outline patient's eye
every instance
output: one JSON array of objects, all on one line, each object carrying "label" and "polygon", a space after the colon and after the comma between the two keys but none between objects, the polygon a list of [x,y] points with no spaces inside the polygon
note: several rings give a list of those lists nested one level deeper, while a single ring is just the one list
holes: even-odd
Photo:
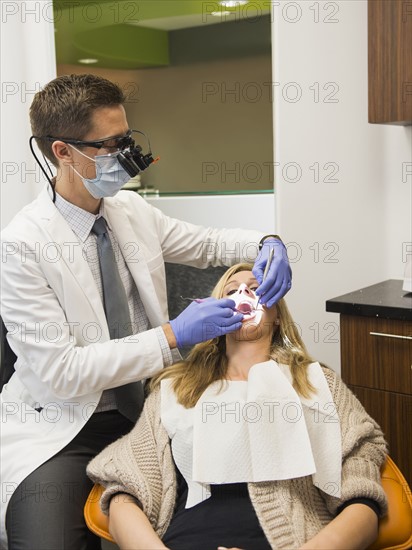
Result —
[{"label": "patient's eye", "polygon": [[237,292],[237,289],[232,289],[228,291],[227,290],[226,295],[231,295]]}]

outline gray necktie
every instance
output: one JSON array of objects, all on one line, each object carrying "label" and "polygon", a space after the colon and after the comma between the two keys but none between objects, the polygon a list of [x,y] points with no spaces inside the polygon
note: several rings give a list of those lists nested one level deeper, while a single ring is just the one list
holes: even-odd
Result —
[{"label": "gray necktie", "polygon": [[[97,245],[103,291],[103,302],[111,340],[122,338],[133,334],[126,293],[118,269],[113,249],[104,218],[101,217],[95,221],[91,231],[97,236]],[[135,422],[140,414],[144,400],[143,386],[141,382],[134,382],[114,389],[117,408],[126,417]]]}]

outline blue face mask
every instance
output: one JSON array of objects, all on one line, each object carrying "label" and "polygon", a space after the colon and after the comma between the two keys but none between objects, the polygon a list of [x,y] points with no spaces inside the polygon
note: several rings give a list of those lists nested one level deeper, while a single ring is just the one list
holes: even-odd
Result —
[{"label": "blue face mask", "polygon": [[96,163],[96,177],[92,179],[83,178],[79,172],[72,166],[72,168],[82,180],[87,190],[94,198],[98,199],[106,197],[113,197],[131,178],[117,160],[118,153],[99,155],[93,158],[89,157],[76,148],[68,144],[81,154],[92,161]]}]

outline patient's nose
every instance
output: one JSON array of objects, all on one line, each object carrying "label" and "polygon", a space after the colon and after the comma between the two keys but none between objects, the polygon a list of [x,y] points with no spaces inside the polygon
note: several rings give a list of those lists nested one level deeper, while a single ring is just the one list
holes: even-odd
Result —
[{"label": "patient's nose", "polygon": [[241,294],[245,294],[247,296],[253,297],[253,295],[248,286],[244,283],[242,283],[239,287],[238,291],[240,295]]}]

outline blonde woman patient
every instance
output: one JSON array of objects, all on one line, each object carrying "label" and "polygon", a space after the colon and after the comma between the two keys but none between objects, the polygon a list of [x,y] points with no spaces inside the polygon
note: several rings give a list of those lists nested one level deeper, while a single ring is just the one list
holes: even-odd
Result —
[{"label": "blonde woman patient", "polygon": [[283,299],[270,309],[260,305],[254,292],[258,286],[250,264],[238,264],[229,268],[217,284],[212,294],[215,298],[232,298],[243,315],[242,327],[238,331],[194,346],[187,359],[165,369],[150,381],[150,392],[139,420],[131,432],[102,451],[87,467],[90,478],[106,487],[101,502],[102,509],[109,517],[109,529],[118,546],[125,550],[214,550],[225,548],[233,550],[306,549],[365,549],[377,538],[378,518],[386,513],[386,498],[380,482],[380,469],[386,457],[386,444],[379,427],[333,370],[321,365],[309,356]]}]

